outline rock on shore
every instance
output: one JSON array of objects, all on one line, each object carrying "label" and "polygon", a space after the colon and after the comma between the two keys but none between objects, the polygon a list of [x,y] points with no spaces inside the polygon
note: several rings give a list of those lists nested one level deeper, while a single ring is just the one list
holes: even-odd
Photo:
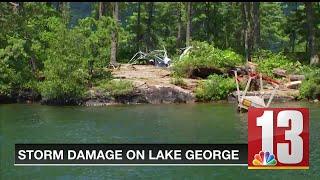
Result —
[{"label": "rock on shore", "polygon": [[170,86],[156,85],[150,86],[147,85],[138,87],[134,92],[127,95],[118,96],[112,97],[101,94],[97,91],[91,91],[90,98],[83,103],[87,106],[102,106],[118,104],[143,104],[148,103],[146,104],[176,103],[187,103],[194,102],[195,98],[192,93],[179,87]]}]

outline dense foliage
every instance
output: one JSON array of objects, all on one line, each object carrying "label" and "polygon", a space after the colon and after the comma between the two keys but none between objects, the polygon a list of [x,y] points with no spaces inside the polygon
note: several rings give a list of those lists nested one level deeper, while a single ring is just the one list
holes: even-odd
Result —
[{"label": "dense foliage", "polygon": [[195,91],[197,99],[201,101],[206,101],[221,100],[226,99],[229,93],[236,89],[236,86],[233,78],[224,78],[223,76],[215,75],[210,75],[207,80],[203,80],[198,86]]},{"label": "dense foliage", "polygon": [[65,25],[58,20],[56,20],[56,24],[52,24],[52,28],[45,35],[49,47],[46,50],[47,58],[44,64],[44,72],[45,80],[40,85],[41,94],[46,98],[59,98],[66,97],[81,98],[87,87],[89,81],[94,80],[95,76],[93,70],[97,70],[108,65],[109,60],[110,38],[109,36],[113,22],[111,18],[107,17],[104,17],[98,20],[89,17],[80,21],[78,26],[77,26],[72,29],[67,29]]},{"label": "dense foliage", "polygon": [[213,46],[206,42],[201,42],[195,41],[191,43],[192,47],[192,48],[189,53],[184,56],[179,60],[176,60],[176,61],[173,68],[176,74],[179,75],[184,76],[188,74],[192,69],[203,68],[213,68],[224,69],[230,67],[234,67],[235,65],[239,65],[243,62],[243,58],[238,54],[233,51],[228,49],[226,50],[221,50]]},{"label": "dense foliage", "polygon": [[305,82],[304,80],[300,88],[300,96],[301,98],[316,99],[320,100],[320,71],[318,68],[317,70],[310,72],[307,76]]},{"label": "dense foliage", "polygon": [[257,53],[256,61],[258,65],[258,71],[269,76],[274,76],[273,71],[273,70],[277,68],[282,69],[287,71],[287,73],[300,73],[300,71],[303,65],[298,61],[290,59],[282,53],[273,53],[269,51],[265,51]]},{"label": "dense foliage", "polygon": [[[12,29],[7,29],[7,36],[3,38],[5,46],[0,52],[2,68],[1,69],[2,75],[0,78],[0,93],[3,95],[10,95],[15,91],[29,89],[41,93],[42,97],[46,99],[82,98],[90,82],[101,76],[100,69],[108,65],[110,53],[110,33],[114,25],[113,19],[109,17],[104,17],[97,19],[89,17],[79,20],[78,24],[70,29],[64,18],[57,13],[52,7],[42,3],[25,3],[23,13],[13,15],[19,19],[20,24],[26,26],[15,27]],[[41,15],[35,14],[31,11],[40,11]],[[120,28],[118,33],[123,34],[123,29]]]},{"label": "dense foliage", "polygon": [[7,45],[4,49],[0,49],[0,70],[1,74],[0,79],[1,84],[0,85],[0,93],[2,94],[9,95],[12,91],[27,87],[28,83],[33,80],[31,73],[28,67],[28,63],[27,58],[28,56],[24,48],[26,41],[18,38],[9,37],[8,40]]},{"label": "dense foliage", "polygon": [[[258,58],[253,57],[253,61],[258,62],[260,71],[271,76],[272,68],[282,68],[290,72],[302,74],[316,70],[308,66],[312,52],[319,52],[320,28],[320,7],[318,2],[310,4],[301,2],[264,2],[258,3],[230,2],[206,2],[200,3],[180,2],[119,2],[119,20],[114,20],[114,2],[95,2],[85,3],[79,2],[77,7],[86,5],[89,12],[82,12],[82,9],[72,9],[72,4],[77,2],[0,2],[0,96],[13,96],[24,91],[32,91],[40,94],[44,98],[48,99],[71,98],[81,98],[87,90],[93,86],[99,86],[102,80],[110,81],[112,75],[105,69],[109,64],[113,43],[116,50],[116,58],[118,62],[127,62],[138,50],[147,51],[166,48],[170,58],[179,57],[182,48],[186,47],[187,38],[186,34],[190,33],[189,41],[193,47],[190,52],[180,60],[176,59],[173,67],[176,76],[171,82],[181,86],[185,85],[180,76],[188,76],[190,70],[200,68],[216,68],[223,71],[228,68],[243,63],[248,51],[245,42],[254,41],[251,53],[268,52]],[[259,14],[251,12],[252,18],[247,19],[244,8],[247,4]],[[311,84],[305,83],[302,89],[314,89]],[[112,83],[108,86],[116,86],[130,89],[130,85],[119,86]],[[307,11],[307,5],[315,12]],[[255,39],[248,41],[253,35]],[[186,10],[191,7],[190,13]],[[189,21],[191,26],[186,26]],[[116,31],[117,35],[111,36]]]}]

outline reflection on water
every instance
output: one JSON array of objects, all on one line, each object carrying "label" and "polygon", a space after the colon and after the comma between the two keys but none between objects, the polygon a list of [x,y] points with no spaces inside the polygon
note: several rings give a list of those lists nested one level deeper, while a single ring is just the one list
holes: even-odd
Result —
[{"label": "reflection on water", "polygon": [[108,178],[112,179],[135,178],[162,178],[169,177],[173,179],[182,178],[197,179],[201,176],[209,178],[223,178],[232,179],[242,177],[246,178],[250,177],[274,179],[295,177],[300,178],[313,175],[319,176],[320,157],[319,146],[319,127],[320,105],[303,103],[283,104],[276,104],[275,107],[309,107],[311,115],[311,142],[310,146],[311,152],[311,166],[309,171],[250,171],[243,167],[13,167],[14,143],[247,143],[247,122],[246,113],[238,114],[234,104],[194,104],[172,105],[139,105],[104,107],[58,107],[35,105],[26,105],[18,104],[0,105],[0,167],[1,179],[68,179],[72,178],[83,179],[97,179]]}]

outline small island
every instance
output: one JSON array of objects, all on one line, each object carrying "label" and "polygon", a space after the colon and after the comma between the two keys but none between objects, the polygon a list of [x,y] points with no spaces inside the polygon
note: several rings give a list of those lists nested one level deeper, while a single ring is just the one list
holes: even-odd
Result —
[{"label": "small island", "polygon": [[[173,3],[121,3],[117,2],[111,3],[102,2],[88,3],[51,2],[35,3],[28,2],[14,3],[2,2],[1,7],[2,16],[1,23],[2,31],[0,39],[0,103],[25,102],[52,105],[72,105],[99,106],[119,104],[131,104],[192,103],[197,102],[236,101],[236,87],[234,70],[240,74],[240,90],[244,88],[251,70],[280,83],[279,88],[275,95],[275,101],[283,102],[307,99],[316,103],[320,98],[320,82],[318,33],[319,29],[318,16],[316,3],[186,3],[179,2]],[[255,81],[249,88],[249,94],[258,94],[259,81]],[[159,64],[159,57],[152,53],[165,51],[165,64]],[[153,54],[142,61],[131,61],[138,54]],[[270,85],[260,84],[265,89],[263,93],[270,94]]]}]

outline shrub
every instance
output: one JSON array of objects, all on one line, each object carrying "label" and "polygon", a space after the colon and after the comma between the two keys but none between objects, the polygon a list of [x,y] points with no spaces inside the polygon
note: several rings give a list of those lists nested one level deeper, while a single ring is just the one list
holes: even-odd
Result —
[{"label": "shrub", "polygon": [[299,91],[300,89],[300,98],[316,99],[318,98],[319,100],[320,96],[320,69],[319,69],[312,71],[313,72],[307,74],[306,78],[301,85]]},{"label": "shrub", "polygon": [[[88,17],[79,21],[79,25],[71,29],[70,29],[58,18],[53,18],[50,19],[48,26],[48,31],[43,32],[41,40],[47,43],[47,48],[45,49],[46,57],[44,64],[44,71],[45,80],[40,85],[40,89],[42,96],[48,99],[80,98],[84,96],[88,86],[88,81],[89,79],[94,85],[103,79],[111,79],[111,73],[103,69],[108,63],[109,55],[110,34],[113,22],[111,18],[107,17],[104,17],[98,20]],[[88,73],[92,70],[92,74]]]},{"label": "shrub", "polygon": [[57,20],[54,30],[51,34],[52,40],[48,42],[48,48],[46,49],[47,57],[46,61],[44,63],[44,71],[45,80],[40,83],[40,91],[42,96],[46,99],[57,99],[76,98],[80,98],[84,96],[84,93],[87,87],[88,71],[88,59],[86,55],[86,48],[82,45],[85,44],[86,38],[72,30],[68,30],[65,25],[58,21]]},{"label": "shrub", "polygon": [[121,96],[128,95],[134,91],[134,86],[132,82],[127,80],[118,80],[114,79],[114,80],[107,81],[101,82],[101,83],[98,87],[98,89],[102,90],[102,91],[107,93],[112,96]]},{"label": "shrub", "polygon": [[173,69],[176,74],[180,76],[182,76],[191,75],[189,74],[192,69],[203,68],[218,68],[222,70],[226,70],[224,69],[228,67],[233,67],[242,63],[244,59],[240,55],[236,53],[231,50],[221,50],[213,46],[206,42],[200,42],[196,41],[192,42],[192,47],[193,47],[188,54],[184,56],[181,60],[176,60],[173,65]]},{"label": "shrub", "polygon": [[13,83],[16,77],[15,75],[16,73],[14,69],[9,67],[10,66],[4,63],[2,58],[1,55],[2,53],[0,48],[0,50],[0,85],[0,96],[3,95],[9,96],[11,93],[13,87]]},{"label": "shrub", "polygon": [[215,75],[210,75],[208,79],[209,80],[204,80],[200,82],[195,91],[196,94],[196,98],[201,101],[206,101],[219,100],[226,99],[229,93],[236,89],[236,86],[233,78],[224,78],[223,76]]},{"label": "shrub", "polygon": [[11,95],[11,92],[21,90],[27,88],[29,83],[34,80],[34,78],[30,69],[28,66],[29,57],[27,54],[25,49],[26,41],[22,39],[13,37],[8,37],[7,41],[7,45],[4,49],[0,48],[0,95]]},{"label": "shrub", "polygon": [[93,85],[99,85],[100,83],[100,81],[109,80],[113,79],[112,78],[112,76],[111,71],[108,70],[104,68],[95,68],[92,73],[91,78]]},{"label": "shrub", "polygon": [[186,82],[184,81],[182,77],[176,76],[178,77],[175,77],[171,78],[170,82],[172,82],[170,83],[178,86],[183,87],[187,86]]},{"label": "shrub", "polygon": [[289,73],[302,73],[304,68],[303,69],[304,66],[298,61],[293,60],[288,58],[284,55],[281,53],[279,53],[275,54],[269,51],[261,51],[256,54],[257,63],[258,65],[257,70],[262,73],[273,77],[273,69],[278,68],[286,70]]}]

